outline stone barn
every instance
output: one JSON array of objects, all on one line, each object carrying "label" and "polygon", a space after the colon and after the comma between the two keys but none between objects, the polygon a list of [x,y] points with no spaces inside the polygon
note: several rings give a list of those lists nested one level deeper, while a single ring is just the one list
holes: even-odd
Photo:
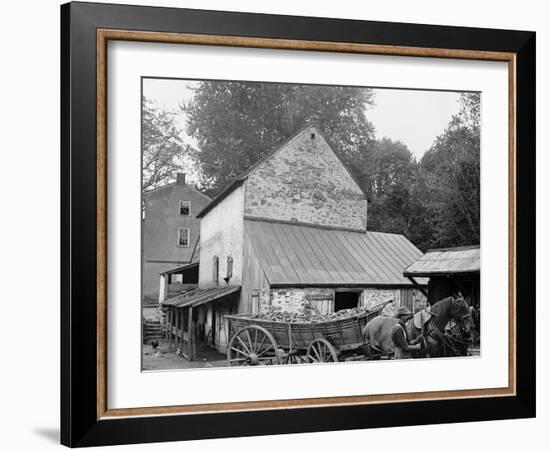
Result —
[{"label": "stone barn", "polygon": [[367,231],[367,197],[315,125],[309,125],[266,156],[238,178],[200,212],[200,256],[198,288],[179,299],[173,298],[173,304],[201,306],[189,323],[200,327],[202,335],[216,337],[211,343],[224,352],[230,336],[224,316],[235,313],[256,313],[270,311],[312,312],[322,314],[358,306],[372,306],[390,300],[395,303],[386,312],[390,315],[399,305],[407,305],[412,309],[416,303],[424,301],[424,296],[413,282],[403,276],[403,270],[423,254],[402,235]]}]

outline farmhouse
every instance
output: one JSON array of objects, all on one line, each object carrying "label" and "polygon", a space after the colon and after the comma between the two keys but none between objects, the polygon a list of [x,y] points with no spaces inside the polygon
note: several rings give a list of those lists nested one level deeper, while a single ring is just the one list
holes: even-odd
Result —
[{"label": "farmhouse", "polygon": [[[178,172],[176,182],[144,193],[144,215],[142,224],[143,242],[142,295],[145,300],[150,300],[155,303],[159,301],[159,274],[168,271],[170,275],[166,282],[172,285],[172,289],[177,289],[183,282],[183,276],[175,268],[179,266],[190,264],[198,242],[199,232],[199,220],[195,216],[211,201],[208,197],[186,184],[185,174]],[[195,276],[193,282],[197,281]]]},{"label": "farmhouse", "polygon": [[327,314],[342,309],[360,306],[372,306],[393,299],[393,309],[405,304],[411,309],[426,299],[412,281],[403,276],[404,269],[423,255],[405,236],[367,231],[367,202],[366,195],[316,127],[310,124],[273,151],[236,179],[197,215],[200,220],[200,255],[198,288],[166,300],[164,304],[171,312],[169,316],[170,339],[174,338],[185,354],[192,358],[195,344],[202,341],[213,345],[220,351],[225,351],[229,336],[225,316],[229,314],[280,311]]}]

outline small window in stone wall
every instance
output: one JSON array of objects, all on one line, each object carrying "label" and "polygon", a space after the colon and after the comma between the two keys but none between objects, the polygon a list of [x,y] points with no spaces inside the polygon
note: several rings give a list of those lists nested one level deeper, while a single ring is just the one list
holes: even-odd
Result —
[{"label": "small window in stone wall", "polygon": [[322,202],[326,201],[326,197],[325,197],[324,193],[319,190],[315,190],[312,194],[312,198],[313,200],[318,202]]},{"label": "small window in stone wall", "polygon": [[187,228],[178,228],[178,244],[176,245],[183,247],[189,247],[189,229]]},{"label": "small window in stone wall", "polygon": [[179,215],[184,216],[189,216],[190,214],[190,201],[186,201],[183,200],[179,201]]}]

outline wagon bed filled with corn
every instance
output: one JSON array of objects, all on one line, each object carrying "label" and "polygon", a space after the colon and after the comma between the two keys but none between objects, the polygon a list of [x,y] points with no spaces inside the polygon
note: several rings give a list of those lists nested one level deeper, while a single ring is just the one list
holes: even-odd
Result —
[{"label": "wagon bed filled with corn", "polygon": [[263,365],[330,362],[360,358],[363,344],[363,328],[369,321],[378,316],[389,302],[385,302],[368,309],[359,307],[340,311],[327,315],[303,315],[284,313],[250,314],[239,314],[227,316],[229,322],[230,338],[227,352],[228,366],[250,365]]}]

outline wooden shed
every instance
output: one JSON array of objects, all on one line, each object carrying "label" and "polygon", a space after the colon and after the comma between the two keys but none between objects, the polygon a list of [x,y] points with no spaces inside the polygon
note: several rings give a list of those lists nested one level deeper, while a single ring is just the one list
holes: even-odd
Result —
[{"label": "wooden shed", "polygon": [[479,307],[480,303],[480,249],[479,245],[468,246],[436,249],[431,249],[405,269],[404,275],[410,279],[417,277],[429,277],[427,297],[430,305],[448,296],[458,288],[469,301],[472,306]]}]

